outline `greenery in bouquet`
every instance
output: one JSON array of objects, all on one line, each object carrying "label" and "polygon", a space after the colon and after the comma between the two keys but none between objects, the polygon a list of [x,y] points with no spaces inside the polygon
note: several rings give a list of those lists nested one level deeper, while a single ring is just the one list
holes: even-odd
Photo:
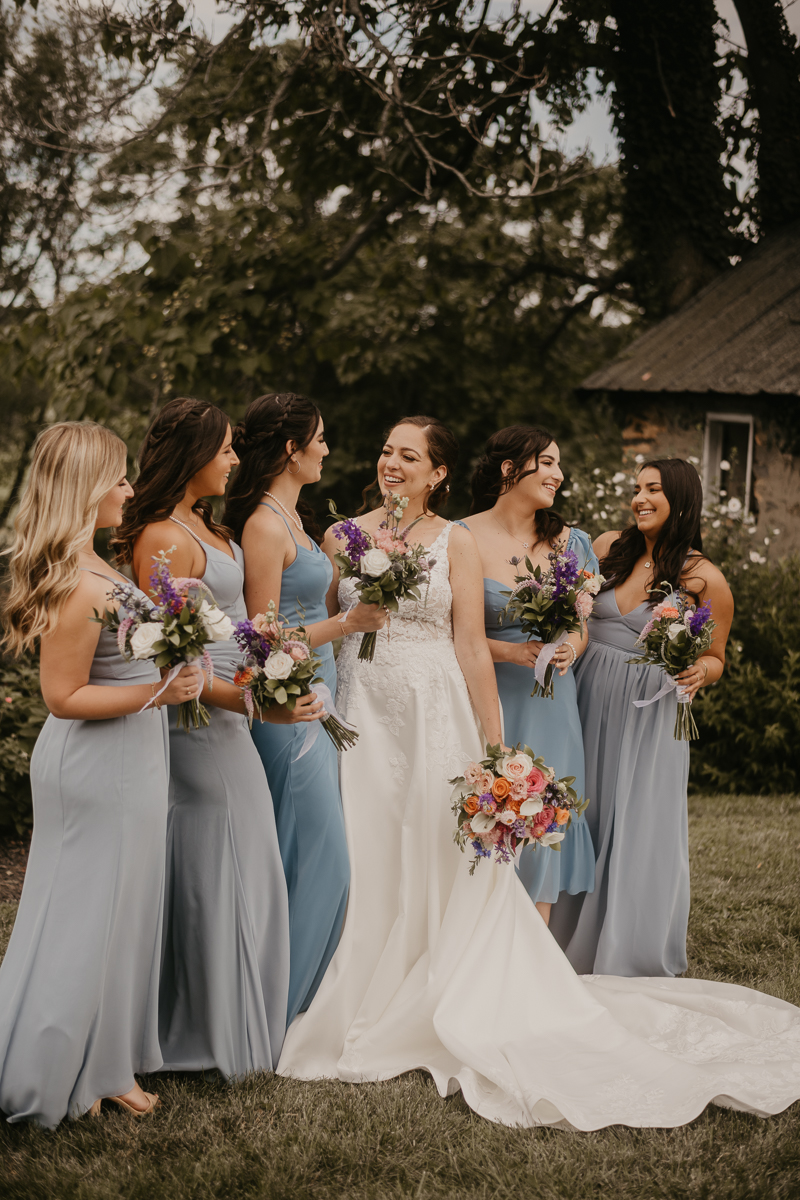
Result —
[{"label": "greenery in bouquet", "polygon": [[669,681],[653,701],[673,689],[678,692],[678,704],[674,733],[675,740],[694,740],[699,736],[691,708],[691,702],[683,695],[682,690],[675,682],[675,678],[692,665],[710,648],[716,626],[711,614],[711,605],[707,602],[698,609],[683,590],[675,592],[669,583],[663,581],[659,588],[653,590],[665,593],[665,599],[655,606],[636,643],[644,648],[640,656],[625,660],[629,663],[657,666],[663,670]]},{"label": "greenery in bouquet", "polygon": [[[292,712],[299,698],[315,690],[329,710],[333,709],[333,700],[318,671],[322,661],[313,651],[307,634],[302,626],[289,630],[276,611],[274,601],[270,601],[266,613],[254,615],[253,619],[240,622],[235,626],[234,637],[245,657],[234,676],[234,683],[241,689],[251,729],[255,713],[261,717],[269,707],[283,705]],[[358,733],[343,723],[332,710],[320,722],[338,751],[346,750],[358,739]]]},{"label": "greenery in bouquet", "polygon": [[[408,544],[408,535],[421,518],[417,519],[401,532],[399,526],[408,503],[408,498],[388,495],[384,497],[386,516],[375,535],[370,535],[353,520],[342,517],[337,511],[333,502],[329,500],[329,511],[338,523],[334,529],[334,537],[345,542],[345,549],[333,555],[342,577],[355,579],[358,596],[363,603],[385,607],[390,612],[397,612],[400,599],[421,600],[420,586],[428,582],[435,560],[429,557],[426,548],[419,544]],[[374,658],[377,636],[375,631],[363,633],[358,658],[370,661]]]},{"label": "greenery in bouquet", "polygon": [[[593,609],[594,599],[603,582],[602,576],[579,566],[577,554],[572,549],[551,552],[548,557],[550,565],[545,572],[539,564],[534,568],[529,558],[524,558],[525,574],[515,575],[514,590],[502,592],[510,598],[499,618],[500,625],[506,619],[517,619],[529,640],[536,638],[552,648],[541,652],[535,673],[536,680],[531,695],[552,698],[554,666],[550,660],[554,651],[571,632],[582,632]],[[516,568],[523,559],[511,558],[511,562]]]},{"label": "greenery in bouquet", "polygon": [[487,746],[485,759],[468,764],[464,775],[450,781],[454,787],[452,810],[458,819],[454,839],[463,852],[469,844],[476,853],[470,867],[471,875],[481,858],[494,858],[497,863],[512,863],[519,849],[525,845],[548,846],[558,851],[574,814],[581,815],[589,804],[588,800],[579,799],[573,787],[575,776],[556,779],[554,771],[529,746],[519,743],[512,752],[503,751],[499,745]]},{"label": "greenery in bouquet", "polygon": [[[166,671],[169,678],[187,663],[201,657],[208,678],[209,686],[213,686],[213,665],[206,648],[212,642],[230,640],[234,625],[215,603],[207,586],[199,579],[172,576],[168,568],[170,551],[153,556],[155,564],[150,577],[152,602],[143,597],[131,584],[116,583],[109,593],[109,599],[118,603],[117,609],[106,609],[102,615],[95,610],[95,620],[115,634],[120,652],[126,659],[153,660],[156,667]],[[177,727],[188,730],[209,724],[209,713],[197,698],[178,705]]]}]

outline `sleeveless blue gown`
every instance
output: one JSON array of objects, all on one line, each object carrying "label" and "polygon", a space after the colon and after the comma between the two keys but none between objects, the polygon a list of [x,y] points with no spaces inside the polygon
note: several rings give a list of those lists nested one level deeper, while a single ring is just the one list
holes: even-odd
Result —
[{"label": "sleeveless blue gown", "polygon": [[[161,1067],[157,1025],[168,779],[166,712],[149,711],[103,720],[46,719],[31,758],[34,830],[19,910],[0,974],[0,1106],[10,1123],[29,1120],[54,1129],[65,1116],[80,1117],[99,1098],[124,1094],[134,1086],[134,1073],[151,1073]],[[157,683],[161,677],[152,662],[123,659],[113,633],[101,629],[88,683],[112,687]]]},{"label": "sleeveless blue gown", "polygon": [[[164,946],[160,1001],[159,1030],[165,1070],[190,1071],[216,1069],[232,1080],[260,1070],[272,1070],[279,1057],[285,1031],[289,972],[288,902],[268,784],[243,715],[209,706],[210,726],[187,731],[176,728],[177,709],[170,709],[171,778],[168,822]],[[240,547],[233,545],[235,560],[220,549],[197,538],[207,558],[203,578],[221,609],[235,622],[246,619],[243,591],[243,557]],[[242,653],[232,639],[207,646],[217,675],[231,683]]]},{"label": "sleeveless blue gown", "polygon": [[662,687],[663,673],[654,667],[626,663],[637,651],[634,644],[651,612],[645,602],[623,617],[613,589],[599,594],[589,626],[590,642],[577,667],[577,696],[584,737],[587,785],[592,801],[586,815],[598,858],[595,893],[584,898],[565,952],[577,972],[624,976],[676,976],[687,969],[686,938],[690,902],[687,801],[689,743],[673,739],[677,700],[674,691],[647,708],[636,709],[631,702],[652,697]]},{"label": "sleeveless blue gown", "polygon": [[[338,759],[335,747],[321,727],[312,748],[296,761],[310,725],[279,726],[253,721],[252,737],[264,766],[272,793],[280,850],[288,888],[290,932],[290,980],[287,1024],[309,1007],[338,944],[347,904],[350,870],[338,776]],[[326,555],[313,542],[311,550],[295,542],[297,555],[282,575],[280,613],[291,624],[313,624],[328,618],[325,599],[332,577],[332,567]],[[315,648],[323,663],[320,673],[334,698],[336,691],[336,668],[331,643]]]},{"label": "sleeveless blue gown", "polygon": [[[557,776],[575,775],[574,786],[579,796],[586,795],[582,730],[577,705],[575,680],[572,666],[564,677],[554,674],[552,699],[530,696],[534,681],[533,670],[513,663],[495,662],[494,666],[503,713],[505,741],[512,745],[522,742],[528,745],[554,769]],[[558,852],[548,847],[527,847],[520,855],[517,872],[532,901],[555,903],[562,892],[573,894],[593,891],[595,878],[595,854],[586,820],[584,816],[574,817]],[[487,638],[521,643],[528,640],[518,621],[498,623],[498,618],[509,598],[500,593],[510,591],[509,586],[489,578],[484,578],[485,626]],[[597,572],[598,564],[588,535],[579,529],[572,529],[566,546],[578,555],[579,566]]]}]

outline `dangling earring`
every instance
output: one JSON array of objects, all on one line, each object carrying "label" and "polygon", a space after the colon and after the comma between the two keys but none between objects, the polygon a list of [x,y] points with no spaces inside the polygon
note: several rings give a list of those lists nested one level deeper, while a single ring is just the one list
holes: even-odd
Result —
[{"label": "dangling earring", "polygon": [[[286,469],[288,473],[292,475],[296,475],[300,471],[300,466],[296,459],[292,457],[287,464]],[[289,465],[290,462],[294,462],[296,466],[296,471],[292,472]]]}]

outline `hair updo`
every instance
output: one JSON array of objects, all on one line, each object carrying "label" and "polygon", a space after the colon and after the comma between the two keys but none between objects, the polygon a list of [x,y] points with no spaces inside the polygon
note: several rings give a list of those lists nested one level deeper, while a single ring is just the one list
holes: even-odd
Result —
[{"label": "hair updo", "polygon": [[[488,439],[484,453],[477,464],[471,480],[472,501],[470,514],[485,511],[493,507],[499,497],[509,491],[524,478],[538,472],[540,456],[555,440],[549,432],[541,428],[523,425],[514,425],[498,431]],[[566,526],[565,520],[550,508],[543,508],[536,511],[534,526],[538,541],[553,543]],[[511,470],[504,476],[501,465],[508,460],[513,464]],[[527,467],[532,459],[536,464],[532,467]]]},{"label": "hair updo", "polygon": [[[452,431],[439,419],[423,415],[400,417],[386,432],[385,439],[400,425],[410,425],[420,429],[425,436],[428,454],[433,468],[444,467],[447,473],[443,479],[434,486],[424,501],[423,510],[426,514],[436,512],[446,503],[450,490],[450,481],[454,474],[459,456],[459,445]],[[362,493],[362,506],[358,511],[364,513],[369,507],[369,495],[378,485],[377,477]]]},{"label": "hair updo", "polygon": [[[305,396],[292,393],[262,395],[250,404],[242,422],[233,430],[233,446],[241,462],[228,489],[224,521],[232,530],[235,541],[240,541],[245,524],[255,510],[272,481],[286,469],[291,457],[286,448],[287,441],[293,441],[297,450],[305,450],[315,436],[321,417],[319,407]],[[296,507],[306,532],[319,543],[321,535],[310,507],[302,501]]]}]

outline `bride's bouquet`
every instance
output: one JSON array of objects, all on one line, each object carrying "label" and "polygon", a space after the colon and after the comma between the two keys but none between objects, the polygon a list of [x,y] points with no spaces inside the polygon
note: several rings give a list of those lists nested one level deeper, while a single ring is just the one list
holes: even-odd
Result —
[{"label": "bride's bouquet", "polygon": [[[428,582],[434,562],[421,544],[408,545],[408,534],[421,518],[413,522],[403,531],[399,530],[400,521],[409,502],[407,498],[388,495],[383,498],[387,515],[374,536],[369,535],[355,521],[342,517],[335,508],[333,501],[329,501],[330,512],[338,523],[334,530],[335,538],[345,541],[345,549],[333,555],[343,577],[357,580],[355,587],[361,602],[385,607],[390,612],[398,612],[398,601],[405,598],[421,599],[419,587]],[[370,661],[374,658],[377,636],[375,630],[363,634],[358,655],[359,659]]]},{"label": "bride's bouquet", "polygon": [[668,593],[664,601],[654,607],[651,617],[645,625],[636,642],[644,648],[641,656],[625,660],[629,663],[653,665],[661,668],[667,677],[663,686],[655,696],[645,701],[632,701],[638,709],[656,702],[673,690],[677,692],[678,703],[674,733],[675,740],[695,740],[699,736],[691,708],[691,702],[677,682],[675,677],[694,664],[710,647],[716,624],[712,618],[710,603],[706,603],[699,608],[690,602],[687,594],[681,590],[676,593],[668,582],[662,582],[660,588],[654,590]]},{"label": "bride's bouquet", "polygon": [[[338,717],[330,691],[317,673],[322,661],[313,652],[307,635],[302,626],[290,631],[277,614],[274,602],[270,601],[266,612],[235,625],[234,638],[246,657],[234,676],[234,683],[241,689],[251,729],[255,711],[260,715],[272,705],[284,705],[292,712],[298,699],[314,690],[322,701],[328,713],[320,722],[339,752],[355,744],[358,734]],[[307,739],[299,757],[309,749],[316,735],[316,723],[307,730]]]},{"label": "bride's bouquet", "polygon": [[[578,566],[578,558],[574,551],[566,550],[549,554],[550,567],[545,571],[538,565],[534,568],[526,555],[524,561],[527,574],[516,575],[514,591],[501,593],[510,597],[499,619],[501,624],[504,617],[517,618],[529,640],[534,637],[545,643],[538,657],[534,671],[535,681],[531,695],[552,698],[554,668],[551,660],[556,650],[566,639],[569,633],[584,630],[586,622],[593,611],[594,599],[604,581],[603,577]],[[523,560],[512,557],[511,564],[517,566]]]},{"label": "bride's bouquet", "polygon": [[[95,610],[94,620],[115,634],[120,652],[126,659],[153,660],[156,667],[168,670],[155,700],[182,667],[200,657],[207,672],[209,687],[213,685],[213,663],[205,647],[210,643],[231,639],[234,625],[216,604],[207,586],[200,579],[171,576],[168,566],[173,547],[153,557],[155,564],[150,577],[152,603],[143,598],[131,584],[116,583],[109,593],[109,599],[120,604],[119,610],[105,609],[102,615]],[[197,698],[178,705],[177,726],[188,730],[209,724],[208,711]]]},{"label": "bride's bouquet", "polygon": [[454,786],[452,809],[458,820],[454,839],[463,851],[470,845],[476,853],[469,870],[471,875],[481,858],[491,858],[493,852],[497,863],[512,863],[519,848],[526,845],[549,846],[558,851],[574,814],[582,814],[590,801],[578,798],[573,786],[574,775],[556,779],[553,770],[526,745],[519,743],[513,753],[502,752],[499,746],[487,746],[487,757],[479,762],[470,763],[462,776],[450,781]]}]

